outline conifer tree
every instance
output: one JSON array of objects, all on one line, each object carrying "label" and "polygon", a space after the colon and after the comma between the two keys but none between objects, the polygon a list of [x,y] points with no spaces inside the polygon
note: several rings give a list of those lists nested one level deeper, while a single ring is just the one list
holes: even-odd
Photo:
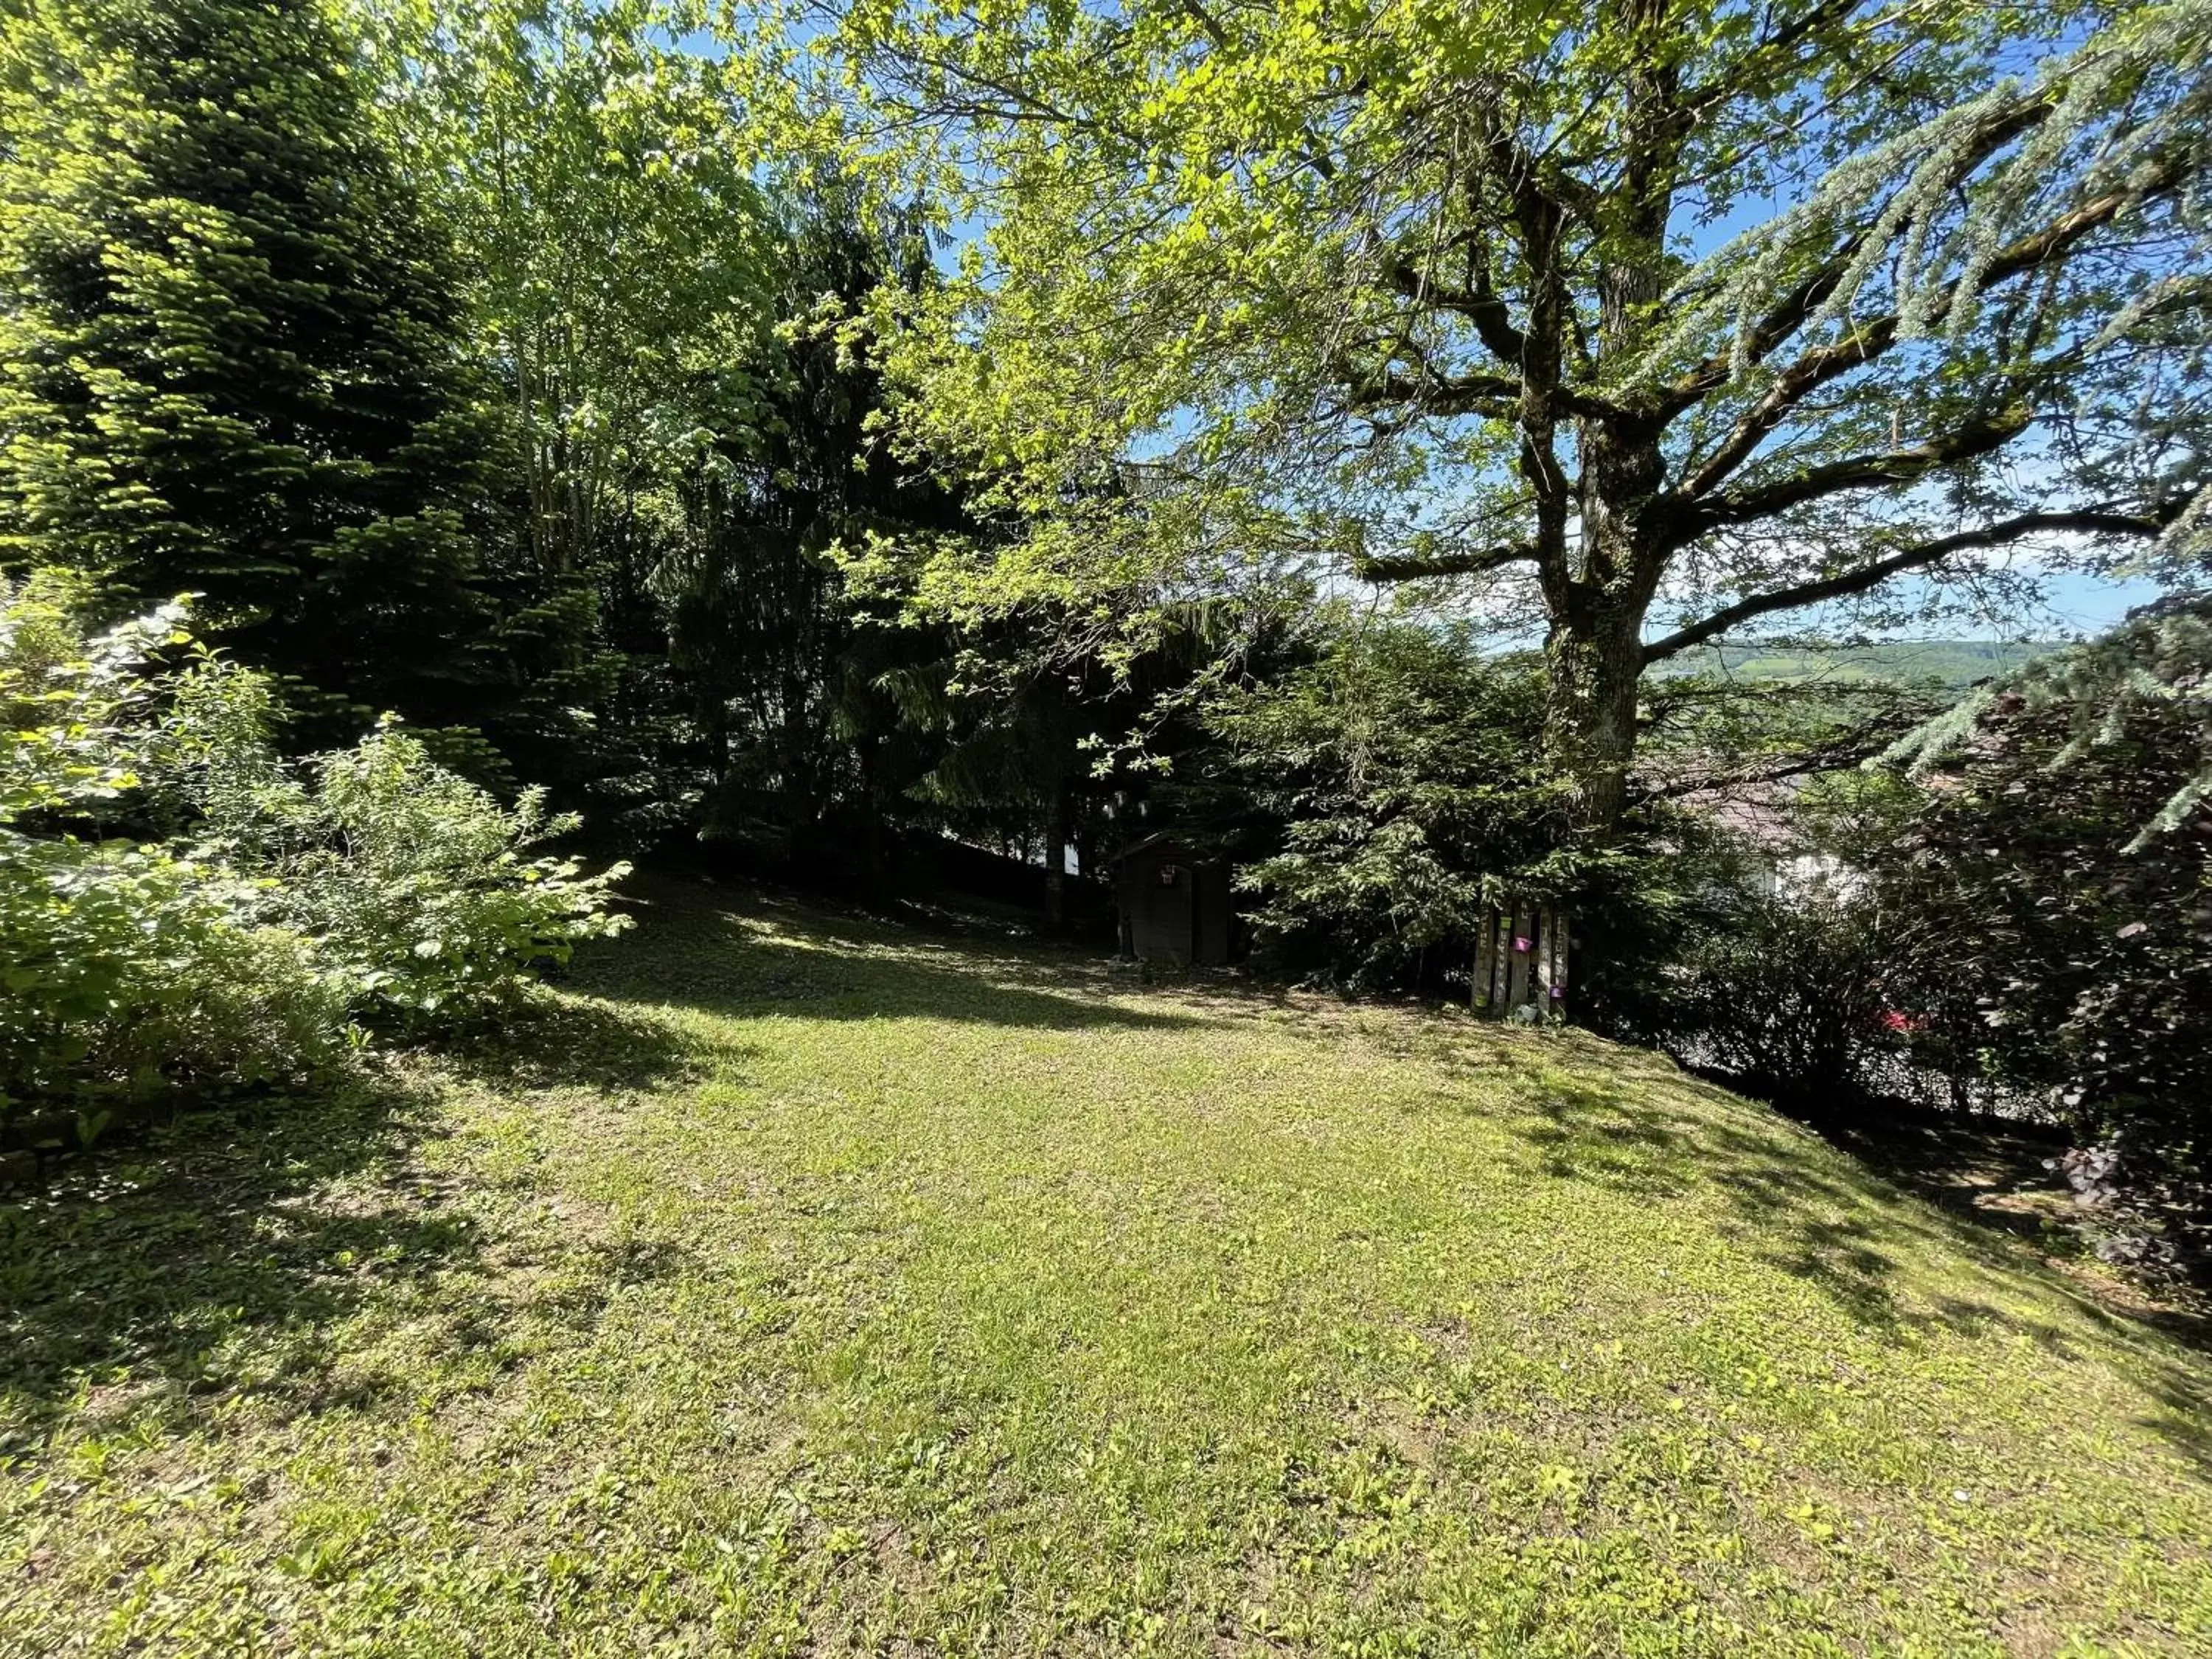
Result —
[{"label": "conifer tree", "polygon": [[489,434],[465,367],[450,258],[368,124],[364,79],[314,0],[6,0],[0,27],[0,563],[64,563],[96,573],[120,607],[195,591],[204,624],[234,656],[287,677],[306,741],[387,708],[433,725],[479,713],[478,683],[495,674],[491,606],[472,532],[484,510]]}]

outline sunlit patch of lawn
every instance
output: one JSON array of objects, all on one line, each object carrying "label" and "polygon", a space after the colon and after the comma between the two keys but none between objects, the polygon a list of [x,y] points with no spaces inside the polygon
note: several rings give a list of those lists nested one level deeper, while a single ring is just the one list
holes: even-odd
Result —
[{"label": "sunlit patch of lawn", "polygon": [[1063,957],[919,937],[671,888],[637,933],[601,951],[558,1001],[471,1061],[398,1067],[385,1085],[80,1159],[53,1194],[8,1208],[0,1244],[0,1653],[557,1653],[2079,1654],[2212,1651],[2212,1369],[2202,1356],[2103,1317],[2018,1246],[1887,1188],[1805,1132],[1644,1055],[1583,1038],[1224,989],[1146,988]]}]

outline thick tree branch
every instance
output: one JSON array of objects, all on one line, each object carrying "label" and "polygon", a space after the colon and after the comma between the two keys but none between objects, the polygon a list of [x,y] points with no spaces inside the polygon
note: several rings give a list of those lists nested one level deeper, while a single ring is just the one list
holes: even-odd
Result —
[{"label": "thick tree branch", "polygon": [[1711,528],[1758,520],[1801,505],[1848,490],[1911,483],[1947,465],[1991,453],[2027,429],[2033,417],[2026,404],[2014,404],[1917,444],[1823,464],[1755,489],[1713,496],[1700,510],[1685,516],[1675,542],[1676,546]]},{"label": "thick tree branch", "polygon": [[1705,495],[1734,472],[1803,399],[1814,390],[1886,352],[1894,342],[1899,319],[1891,315],[1862,327],[1832,345],[1805,355],[1784,371],[1760,400],[1741,416],[1718,447],[1674,490],[1678,496],[1692,500]]},{"label": "thick tree branch", "polygon": [[1601,191],[1573,175],[1554,160],[1531,154],[1511,127],[1510,119],[1500,119],[1497,107],[1491,104],[1480,110],[1480,139],[1494,172],[1523,216],[1532,210],[1562,217],[1571,213],[1593,231],[1597,228],[1605,201]]},{"label": "thick tree branch", "polygon": [[[1749,362],[1762,362],[1801,328],[1832,295],[1858,251],[1860,239],[1854,238],[1845,243],[1815,272],[1783,295],[1752,327],[1746,349]],[[1660,393],[1652,416],[1661,427],[1710,394],[1729,384],[1736,371],[1736,358],[1733,349],[1710,356]]]},{"label": "thick tree branch", "polygon": [[[1513,198],[1515,228],[1531,274],[1521,374],[1519,469],[1534,495],[1536,564],[1549,606],[1563,605],[1573,578],[1567,555],[1567,530],[1572,486],[1557,456],[1556,434],[1560,415],[1565,337],[1573,310],[1563,258],[1564,210],[1524,173],[1507,184]],[[1491,141],[1518,150],[1509,135]]]},{"label": "thick tree branch", "polygon": [[1740,763],[1643,781],[1631,792],[1633,800],[1678,799],[1697,794],[1775,782],[1855,767],[1884,750],[1935,712],[1925,706],[1888,712],[1837,733],[1810,748],[1745,760]]},{"label": "thick tree branch", "polygon": [[[1784,370],[1763,397],[1741,416],[1718,447],[1677,488],[1676,495],[1687,498],[1701,497],[1723,482],[1814,392],[1885,354],[1897,343],[1899,318],[1894,313],[1868,321],[1833,343],[1809,351]],[[2142,193],[2135,190],[2110,192],[2069,211],[2034,234],[2015,241],[1995,259],[1973,286],[1977,297],[2011,279],[2051,265],[2093,231],[2108,223]],[[1930,327],[1942,326],[1960,301],[1956,286],[1930,313]],[[2153,189],[2165,189],[2174,179],[2170,173],[2154,182]]]},{"label": "thick tree branch", "polygon": [[[1337,371],[1344,380],[1348,407],[1363,413],[1389,406],[1410,406],[1422,412],[1444,416],[1471,415],[1508,420],[1518,418],[1524,386],[1521,380],[1497,374],[1445,374],[1425,368],[1412,374],[1390,367],[1371,374],[1340,364]],[[1622,413],[1616,406],[1571,387],[1561,386],[1553,392],[1553,405],[1570,413],[1601,420]]]},{"label": "thick tree branch", "polygon": [[1425,412],[1442,415],[1474,414],[1498,419],[1514,418],[1522,386],[1516,378],[1491,374],[1443,375],[1430,374],[1407,374],[1392,367],[1371,376],[1346,372],[1346,402],[1353,410],[1362,412],[1393,406],[1410,406]]},{"label": "thick tree branch", "polygon": [[[1812,319],[1829,299],[1863,249],[1863,235],[1854,235],[1842,243],[1753,325],[1747,343],[1750,362],[1763,362]],[[2015,242],[1983,274],[1977,293],[2045,263],[2144,193],[2139,191],[2108,195],[2064,215],[2045,229]],[[1658,398],[1655,415],[1662,424],[1729,382],[1736,374],[1737,358],[1733,349],[1712,354],[1669,386]],[[2045,90],[1991,119],[1978,132],[1962,160],[1971,168],[2045,121],[2056,106],[2054,95]],[[2152,191],[2170,187],[2174,179],[2164,178],[2152,184]],[[1894,330],[1895,318],[1883,319]]]},{"label": "thick tree branch", "polygon": [[1378,583],[1388,583],[1434,577],[1484,574],[1521,562],[1536,562],[1540,550],[1530,542],[1517,542],[1468,552],[1422,556],[1385,556],[1357,561],[1353,573],[1363,580]]},{"label": "thick tree branch", "polygon": [[1642,660],[1646,666],[1698,646],[1758,617],[1808,606],[1866,592],[1897,574],[1930,567],[1957,552],[2005,544],[2037,534],[2065,532],[2155,536],[2179,516],[2185,501],[2144,515],[2093,511],[2024,514],[1996,524],[1917,544],[1851,571],[1747,598],[1644,647]]},{"label": "thick tree branch", "polygon": [[1862,0],[1820,0],[1756,42],[1744,55],[1725,64],[1722,71],[1709,81],[1684,93],[1683,109],[1698,116],[1720,104],[1741,95],[1743,88],[1761,75],[1797,66],[1795,50],[1823,26],[1844,21],[1858,8]]},{"label": "thick tree branch", "polygon": [[1462,289],[1443,285],[1402,258],[1390,255],[1379,268],[1382,280],[1394,292],[1420,303],[1439,306],[1464,318],[1474,328],[1485,349],[1503,363],[1519,367],[1526,347],[1525,336],[1512,322],[1509,306],[1489,289],[1486,279],[1476,289]]}]

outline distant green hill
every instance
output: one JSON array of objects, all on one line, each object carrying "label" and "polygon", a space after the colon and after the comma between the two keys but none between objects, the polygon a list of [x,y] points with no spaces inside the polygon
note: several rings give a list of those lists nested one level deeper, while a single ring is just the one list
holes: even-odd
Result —
[{"label": "distant green hill", "polygon": [[2057,647],[2057,643],[1960,640],[1898,641],[1850,647],[1793,648],[1753,644],[1707,646],[1685,653],[1664,664],[1659,672],[1671,676],[1724,674],[1733,678],[1783,682],[1821,679],[1850,682],[1874,680],[1937,681],[1955,688],[2000,673]]}]

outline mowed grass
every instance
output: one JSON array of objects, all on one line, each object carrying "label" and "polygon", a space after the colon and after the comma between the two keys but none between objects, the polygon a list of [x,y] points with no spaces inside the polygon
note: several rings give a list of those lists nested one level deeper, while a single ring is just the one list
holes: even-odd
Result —
[{"label": "mowed grass", "polygon": [[0,1650],[11,1654],[2053,1654],[2212,1653],[2212,1436],[2204,1358],[2102,1315],[2026,1251],[1885,1188],[1801,1129],[1644,1055],[1577,1036],[1219,989],[1147,988],[1073,962],[664,888],[641,931],[594,956],[556,1002],[471,1066],[409,1066],[380,1087],[76,1160],[55,1191],[11,1208],[0,1238]]}]

